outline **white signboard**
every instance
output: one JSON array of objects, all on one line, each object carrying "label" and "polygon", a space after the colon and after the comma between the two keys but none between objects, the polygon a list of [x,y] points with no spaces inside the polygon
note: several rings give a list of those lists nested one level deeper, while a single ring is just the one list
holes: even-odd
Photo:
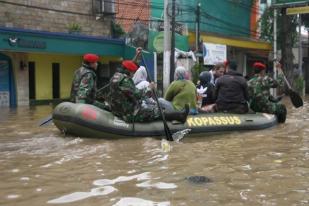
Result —
[{"label": "white signboard", "polygon": [[214,65],[218,63],[223,63],[225,60],[226,62],[227,54],[227,49],[226,45],[217,44],[209,43],[203,43],[203,54],[204,64],[207,65]]}]

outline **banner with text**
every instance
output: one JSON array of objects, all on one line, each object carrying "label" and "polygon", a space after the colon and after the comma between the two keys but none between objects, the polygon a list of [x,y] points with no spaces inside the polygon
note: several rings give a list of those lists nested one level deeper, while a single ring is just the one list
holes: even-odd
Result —
[{"label": "banner with text", "polygon": [[218,63],[223,63],[227,58],[227,49],[226,45],[217,44],[209,43],[203,43],[203,54],[204,64],[207,65],[214,65]]}]

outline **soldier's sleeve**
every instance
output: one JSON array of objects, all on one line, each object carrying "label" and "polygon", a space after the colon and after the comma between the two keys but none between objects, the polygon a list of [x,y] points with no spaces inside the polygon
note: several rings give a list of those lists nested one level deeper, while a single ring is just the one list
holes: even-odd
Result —
[{"label": "soldier's sleeve", "polygon": [[284,85],[284,74],[281,72],[279,72],[277,78],[277,80],[278,86],[283,87]]},{"label": "soldier's sleeve", "polygon": [[77,103],[89,103],[89,96],[94,86],[95,81],[92,74],[90,73],[86,73],[82,78],[80,83],[78,93],[77,91],[77,96],[78,98]]},{"label": "soldier's sleeve", "polygon": [[278,82],[274,79],[268,76],[266,76],[266,79],[265,77],[264,82],[268,87],[273,88],[279,87],[278,86]]},{"label": "soldier's sleeve", "polygon": [[130,79],[126,78],[124,79],[123,79],[119,85],[119,89],[130,99],[134,102],[136,102],[141,99],[142,99],[144,93],[143,92],[143,91],[136,88],[133,81]]},{"label": "soldier's sleeve", "polygon": [[249,80],[248,83],[248,92],[249,98],[252,98],[254,95],[254,89],[252,83],[253,80]]}]

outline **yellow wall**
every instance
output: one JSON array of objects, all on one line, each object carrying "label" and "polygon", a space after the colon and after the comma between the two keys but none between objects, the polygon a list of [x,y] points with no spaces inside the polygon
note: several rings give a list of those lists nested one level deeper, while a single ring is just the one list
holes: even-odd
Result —
[{"label": "yellow wall", "polygon": [[[30,53],[32,54],[28,54],[28,61],[32,61],[35,62],[35,74],[36,96],[36,100],[43,100],[52,99],[52,63],[60,63],[60,98],[68,98],[70,95],[71,85],[73,77],[74,71],[80,67],[82,62],[82,56],[64,55],[40,54],[34,53]],[[101,62],[108,63],[109,61],[120,60],[116,57],[106,57],[101,58]]]},{"label": "yellow wall", "polygon": [[35,74],[36,96],[36,100],[41,100],[52,99],[52,63],[60,63],[60,98],[65,98],[69,97],[69,94],[74,70],[80,66],[81,62],[81,57],[79,56],[60,55],[40,54],[33,54],[28,55],[28,61],[32,61],[35,62]]}]

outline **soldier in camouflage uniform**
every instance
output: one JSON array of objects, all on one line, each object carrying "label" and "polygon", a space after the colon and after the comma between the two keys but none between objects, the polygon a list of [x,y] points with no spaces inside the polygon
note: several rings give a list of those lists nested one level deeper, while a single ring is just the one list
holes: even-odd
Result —
[{"label": "soldier in camouflage uniform", "polygon": [[71,90],[70,100],[75,103],[81,103],[92,104],[101,108],[105,108],[104,104],[97,101],[96,100],[96,94],[97,90],[96,85],[96,75],[95,71],[97,68],[97,63],[99,59],[98,55],[92,54],[85,54],[83,57],[83,63],[81,67],[79,69],[75,71],[73,80]]},{"label": "soldier in camouflage uniform", "polygon": [[[287,111],[285,105],[278,102],[274,98],[270,93],[270,88],[275,88],[279,86],[283,86],[283,80],[282,73],[279,74],[277,81],[270,77],[265,74],[266,66],[260,62],[256,62],[253,66],[254,67],[255,75],[252,79],[248,81],[248,86],[250,102],[250,107],[253,111],[274,114],[277,116],[278,122],[282,123],[285,122],[286,116]],[[279,69],[280,72],[280,68]]]},{"label": "soldier in camouflage uniform", "polygon": [[[128,122],[146,122],[155,120],[161,118],[157,104],[148,104],[142,103],[144,99],[148,98],[152,94],[150,89],[154,89],[154,84],[150,82],[149,88],[142,90],[137,89],[134,83],[132,78],[138,67],[134,62],[129,60],[122,61],[122,68],[118,69],[120,70],[114,74],[110,81],[110,94],[108,100],[110,106],[113,113],[117,116]],[[186,119],[188,111],[184,112],[173,112],[165,115],[167,120],[178,120],[184,122]]]}]

